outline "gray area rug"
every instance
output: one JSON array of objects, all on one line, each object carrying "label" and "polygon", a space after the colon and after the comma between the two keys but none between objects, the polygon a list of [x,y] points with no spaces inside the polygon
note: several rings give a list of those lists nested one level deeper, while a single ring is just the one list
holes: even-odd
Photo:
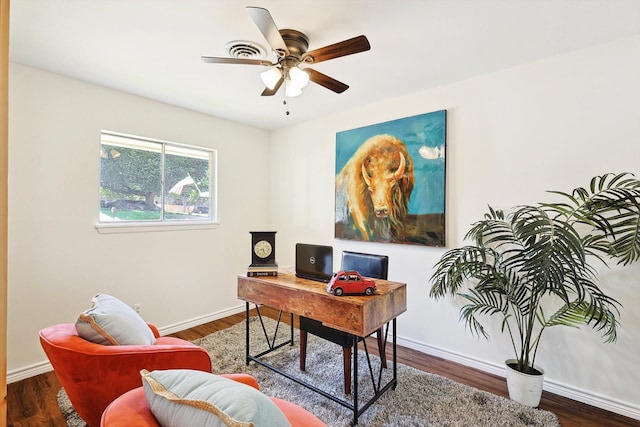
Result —
[{"label": "gray area rug", "polygon": [[[359,425],[375,427],[381,426],[460,427],[555,427],[560,426],[556,416],[551,412],[530,408],[507,399],[457,383],[448,379],[399,364],[398,369],[398,387],[394,390],[390,390],[359,417]],[[331,427],[345,427],[351,425],[353,418],[352,411],[265,368],[254,363],[245,366],[245,322],[195,341],[212,355],[213,373],[249,373],[257,379],[264,393],[296,403],[313,413]],[[345,396],[343,389],[342,353],[340,347],[310,335],[307,354],[307,372],[300,372],[299,365],[298,330],[295,334],[296,343],[294,347],[288,345],[265,357],[269,362],[335,396],[353,402],[350,397]],[[359,351],[359,401],[363,401],[373,394],[372,380],[368,375],[369,370],[364,352]],[[58,395],[58,403],[70,427],[80,427],[85,426],[71,406],[63,389]],[[265,349],[263,329],[258,318],[251,317],[251,354],[256,354]],[[273,339],[276,323],[265,318],[265,325],[269,338]],[[279,341],[285,340],[290,330],[287,325],[281,325],[277,335]],[[377,379],[380,360],[372,355],[371,362]],[[392,376],[391,369],[383,369],[383,380],[385,384]]]}]

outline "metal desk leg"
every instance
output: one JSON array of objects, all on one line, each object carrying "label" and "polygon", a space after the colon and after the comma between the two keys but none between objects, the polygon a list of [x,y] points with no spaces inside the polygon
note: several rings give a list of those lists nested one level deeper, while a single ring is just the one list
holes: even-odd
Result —
[{"label": "metal desk leg", "polygon": [[294,345],[294,328],[293,324],[294,320],[294,315],[290,312],[290,337],[286,342],[277,343],[278,332],[281,324],[283,311],[279,309],[279,314],[275,330],[272,337],[269,337],[260,311],[260,307],[256,304],[256,309],[262,328],[268,349],[256,355],[251,355],[250,346],[250,328],[249,324],[250,318],[250,309],[249,302],[246,302],[246,314],[245,319],[246,329],[245,334],[246,338],[245,349],[246,365],[249,365],[249,361],[257,361],[256,359],[274,351],[288,344],[292,346]]},{"label": "metal desk leg", "polygon": [[353,405],[354,417],[353,425],[358,425],[358,414],[359,410],[358,401],[358,337],[352,334],[353,342],[353,348],[352,353],[354,361],[353,362],[353,372],[352,376],[353,382],[353,395],[354,401]]},{"label": "metal desk leg", "polygon": [[397,346],[396,323],[396,318],[394,318],[392,322],[393,328],[393,387],[392,387],[395,391],[397,384]]},{"label": "metal desk leg", "polygon": [[248,367],[250,360],[250,329],[249,325],[250,313],[249,302],[246,302],[246,314],[245,319],[246,331],[245,335],[246,339],[245,352],[245,362]]}]

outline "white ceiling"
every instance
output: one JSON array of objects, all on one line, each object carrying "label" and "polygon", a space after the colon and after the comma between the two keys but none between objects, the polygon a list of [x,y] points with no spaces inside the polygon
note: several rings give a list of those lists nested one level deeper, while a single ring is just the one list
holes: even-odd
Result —
[{"label": "white ceiling", "polygon": [[[10,60],[38,68],[265,129],[273,129],[378,102],[604,42],[640,34],[640,0],[246,0],[12,0],[11,5],[10,38]],[[309,35],[311,50],[362,34],[367,36],[371,45],[370,51],[319,63],[313,68],[351,86],[345,93],[337,94],[310,82],[302,96],[290,100],[290,116],[285,115],[282,91],[272,97],[260,97],[263,87],[259,74],[265,67],[203,63],[199,56],[227,56],[225,45],[232,40],[246,40],[260,45],[268,52],[268,45],[246,11],[244,6],[260,6],[268,9],[278,27],[296,29]]]}]

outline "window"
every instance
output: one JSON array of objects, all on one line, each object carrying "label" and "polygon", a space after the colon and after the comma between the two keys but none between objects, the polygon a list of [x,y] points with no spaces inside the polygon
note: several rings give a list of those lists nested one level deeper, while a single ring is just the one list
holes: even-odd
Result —
[{"label": "window", "polygon": [[212,150],[134,136],[102,131],[100,153],[100,224],[117,223],[123,225],[127,223],[142,224],[190,224],[216,221],[215,191],[214,170],[216,162],[216,151]]}]

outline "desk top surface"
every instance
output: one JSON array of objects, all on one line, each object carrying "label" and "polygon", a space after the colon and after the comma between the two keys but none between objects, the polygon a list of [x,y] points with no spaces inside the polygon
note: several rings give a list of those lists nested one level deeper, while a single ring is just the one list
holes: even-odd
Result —
[{"label": "desk top surface", "polygon": [[245,301],[265,305],[288,312],[318,320],[331,327],[360,336],[366,336],[396,317],[406,310],[406,284],[375,278],[377,290],[373,296],[357,295],[335,296],[326,292],[326,283],[296,277],[292,268],[282,268],[276,276],[248,277],[244,275],[238,276],[238,298]]}]

